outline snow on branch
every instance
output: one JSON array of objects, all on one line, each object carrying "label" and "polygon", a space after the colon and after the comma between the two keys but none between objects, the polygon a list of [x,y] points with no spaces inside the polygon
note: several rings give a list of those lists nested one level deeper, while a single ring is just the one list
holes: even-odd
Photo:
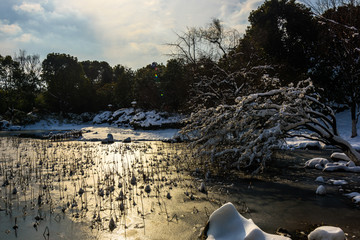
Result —
[{"label": "snow on branch", "polygon": [[337,131],[334,113],[330,108],[320,102],[319,95],[315,93],[314,86],[310,80],[305,80],[294,86],[282,87],[265,92],[252,94],[237,98],[233,105],[220,104],[218,107],[204,108],[192,114],[187,120],[187,125],[182,129],[182,133],[189,136],[193,140],[191,144],[199,154],[208,156],[213,161],[225,161],[240,169],[249,168],[256,172],[261,171],[265,166],[266,161],[270,159],[273,150],[281,147],[286,137],[297,136],[320,141],[337,146],[344,150],[353,161],[359,163],[360,155],[345,141],[340,138]]}]

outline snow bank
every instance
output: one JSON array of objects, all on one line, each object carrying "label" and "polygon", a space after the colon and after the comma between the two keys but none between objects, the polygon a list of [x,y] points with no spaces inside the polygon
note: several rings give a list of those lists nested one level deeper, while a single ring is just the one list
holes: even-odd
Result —
[{"label": "snow bank", "polygon": [[290,238],[282,236],[270,234],[264,232],[250,219],[245,219],[242,215],[238,213],[236,209],[232,203],[227,203],[212,213],[209,219],[209,228],[207,232],[207,240],[231,240],[235,239],[239,240],[243,239],[250,240],[290,240]]},{"label": "snow bank", "polygon": [[330,226],[322,226],[317,228],[308,235],[308,240],[342,240],[346,239],[343,231],[341,228]]},{"label": "snow bank", "polygon": [[[350,161],[343,161],[331,162],[325,158],[314,158],[305,162],[305,167],[310,168],[314,168],[319,170],[328,171],[339,171],[356,172],[360,172],[360,166],[356,166],[354,162],[349,160]],[[337,160],[341,159],[347,159],[343,156],[338,154],[336,157]],[[334,154],[330,155],[333,156],[333,155]]]},{"label": "snow bank", "polygon": [[111,125],[122,126],[131,126],[135,128],[146,129],[170,128],[179,127],[184,117],[179,114],[172,114],[165,112],[158,112],[154,110],[150,111],[144,111],[140,109],[126,108],[128,109],[120,109],[114,112],[109,111],[101,112],[95,116],[92,122],[95,124],[101,124],[106,123]]}]

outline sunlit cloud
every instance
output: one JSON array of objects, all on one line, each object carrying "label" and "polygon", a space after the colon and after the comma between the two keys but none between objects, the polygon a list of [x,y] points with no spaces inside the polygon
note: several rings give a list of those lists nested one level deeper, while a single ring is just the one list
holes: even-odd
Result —
[{"label": "sunlit cloud", "polygon": [[12,36],[17,34],[21,32],[22,30],[20,26],[16,24],[8,24],[6,20],[4,21],[0,19],[0,34],[9,35],[7,36]]}]

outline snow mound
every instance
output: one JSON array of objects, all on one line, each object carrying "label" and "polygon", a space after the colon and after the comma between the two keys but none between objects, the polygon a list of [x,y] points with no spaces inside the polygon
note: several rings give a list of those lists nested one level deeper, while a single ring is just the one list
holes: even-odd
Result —
[{"label": "snow mound", "polygon": [[227,203],[212,213],[209,219],[209,228],[207,232],[207,240],[231,240],[235,239],[240,240],[290,240],[290,238],[282,236],[271,234],[266,233],[261,230],[251,219],[245,219],[242,215],[238,213],[236,209],[232,203]]},{"label": "snow mound", "polygon": [[342,153],[334,152],[336,153],[332,153],[330,157],[332,160],[336,161],[341,160],[346,161],[350,161],[350,159],[346,154]]},{"label": "snow mound", "polygon": [[343,231],[341,228],[330,226],[322,226],[317,228],[308,235],[308,240],[342,240],[346,239]]}]

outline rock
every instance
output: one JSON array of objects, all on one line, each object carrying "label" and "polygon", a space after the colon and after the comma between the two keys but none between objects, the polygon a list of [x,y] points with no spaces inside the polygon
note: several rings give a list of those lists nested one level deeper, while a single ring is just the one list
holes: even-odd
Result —
[{"label": "rock", "polygon": [[203,193],[207,193],[205,184],[206,183],[202,182],[199,188],[199,191]]},{"label": "rock", "polygon": [[113,135],[109,133],[107,136],[107,139],[109,143],[113,143],[114,142]]},{"label": "rock", "polygon": [[124,138],[123,143],[131,143],[131,138],[129,137],[125,139]]},{"label": "rock", "polygon": [[326,190],[324,186],[322,185],[318,186],[318,187],[316,191],[316,194],[319,195],[326,195]]},{"label": "rock", "polygon": [[342,240],[346,239],[343,231],[341,228],[330,226],[322,226],[317,228],[308,235],[308,240]]},{"label": "rock", "polygon": [[103,144],[110,144],[114,143],[113,135],[109,133],[107,136],[108,137],[100,142]]}]

